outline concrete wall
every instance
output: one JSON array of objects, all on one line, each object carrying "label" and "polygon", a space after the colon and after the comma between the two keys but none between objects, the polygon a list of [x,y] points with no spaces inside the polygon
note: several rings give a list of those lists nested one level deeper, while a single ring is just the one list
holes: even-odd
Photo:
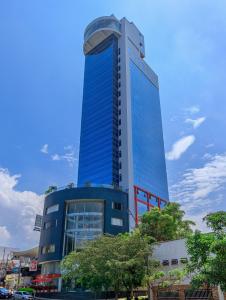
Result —
[{"label": "concrete wall", "polygon": [[[186,239],[179,239],[181,240],[177,240],[159,243],[155,248],[153,252],[153,257],[157,260],[159,260],[162,266],[162,269],[166,271],[171,270],[176,268],[183,269],[185,266],[185,264],[181,262],[181,258],[189,258],[186,247]],[[189,284],[190,280],[189,276],[182,281],[183,284]],[[173,265],[171,261],[175,259],[179,260],[177,265]],[[165,261],[166,260],[170,261],[169,262],[169,266],[163,266],[163,261]]]}]

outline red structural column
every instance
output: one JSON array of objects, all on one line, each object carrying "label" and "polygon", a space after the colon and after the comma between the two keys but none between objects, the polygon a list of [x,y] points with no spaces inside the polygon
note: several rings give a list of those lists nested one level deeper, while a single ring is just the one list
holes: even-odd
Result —
[{"label": "red structural column", "polygon": [[161,204],[161,201],[159,197],[157,198],[158,202],[158,206],[159,210],[161,207],[160,202]]},{"label": "red structural column", "polygon": [[135,206],[135,222],[137,226],[138,224],[138,209],[137,198],[137,194],[138,190],[136,186],[134,186],[134,200],[135,204],[134,202]]}]

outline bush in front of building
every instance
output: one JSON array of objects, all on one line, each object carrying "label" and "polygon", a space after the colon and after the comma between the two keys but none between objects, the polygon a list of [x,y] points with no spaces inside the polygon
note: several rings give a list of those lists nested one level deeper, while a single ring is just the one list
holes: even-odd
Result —
[{"label": "bush in front of building", "polygon": [[32,288],[28,287],[24,288],[19,288],[19,291],[22,291],[27,292],[32,294],[36,291]]}]

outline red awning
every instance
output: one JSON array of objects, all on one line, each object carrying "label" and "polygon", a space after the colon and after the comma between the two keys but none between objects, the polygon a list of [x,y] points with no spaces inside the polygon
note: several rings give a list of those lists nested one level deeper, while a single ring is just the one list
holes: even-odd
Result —
[{"label": "red awning", "polygon": [[61,274],[60,274],[54,273],[56,274],[45,274],[37,275],[35,279],[34,278],[33,282],[49,282],[56,278],[62,277],[61,276]]},{"label": "red awning", "polygon": [[42,279],[38,279],[32,280],[32,282],[37,283],[50,282],[53,280],[48,278],[44,278]]}]

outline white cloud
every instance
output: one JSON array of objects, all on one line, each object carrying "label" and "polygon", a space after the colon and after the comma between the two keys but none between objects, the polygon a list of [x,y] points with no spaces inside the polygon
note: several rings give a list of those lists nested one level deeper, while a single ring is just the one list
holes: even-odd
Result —
[{"label": "white cloud", "polygon": [[1,225],[5,225],[9,234],[9,241],[11,246],[16,246],[29,247],[38,244],[39,237],[39,233],[33,231],[33,227],[35,219],[35,214],[42,214],[43,206],[43,197],[31,191],[20,191],[16,189],[20,176],[21,175],[12,175],[5,169],[0,169],[0,215]]},{"label": "white cloud", "polygon": [[40,150],[42,153],[47,154],[48,154],[48,144],[44,144]]},{"label": "white cloud", "polygon": [[70,164],[68,165],[73,166],[74,162],[78,159],[75,158],[75,154],[74,151],[70,151],[72,152],[64,153],[66,154],[62,156],[64,160],[65,160]]},{"label": "white cloud", "polygon": [[52,160],[56,161],[61,160],[61,157],[57,154],[55,154],[51,156]]},{"label": "white cloud", "polygon": [[224,191],[226,183],[226,153],[220,154],[222,155],[216,154],[217,155],[208,156],[208,161],[204,163],[203,167],[197,168],[187,169],[184,174],[182,178],[178,183],[171,186],[170,191],[172,201],[173,200],[179,201],[187,212],[187,215],[198,223],[203,230],[204,227],[200,219],[202,215],[203,216],[212,211],[219,210],[224,210],[226,206],[224,200]]},{"label": "white cloud", "polygon": [[185,109],[185,110],[191,114],[195,114],[199,112],[200,110],[199,106],[198,105],[194,105],[192,106]]},{"label": "white cloud", "polygon": [[55,154],[51,156],[52,160],[57,161],[66,161],[69,165],[70,166],[72,167],[77,159],[75,156],[75,150],[73,146],[66,146],[65,148],[64,146],[65,153],[61,155],[60,154],[56,154],[55,152]]},{"label": "white cloud", "polygon": [[195,140],[195,136],[194,135],[191,135],[183,137],[174,143],[172,147],[171,151],[167,152],[166,155],[166,159],[171,160],[175,160],[179,159],[184,152],[193,144]]},{"label": "white cloud", "polygon": [[213,145],[215,144],[211,143],[207,145],[206,144],[206,148],[211,148],[215,146]]},{"label": "white cloud", "polygon": [[211,159],[212,157],[213,156],[209,153],[205,153],[202,158],[202,159],[207,160]]},{"label": "white cloud", "polygon": [[48,146],[48,144],[44,144],[42,148],[39,150],[43,153],[51,155],[50,156],[53,161],[65,161],[70,165],[68,166],[73,167],[76,160],[77,160],[76,156],[77,156],[75,152],[75,148],[71,145],[65,146],[64,149],[64,153],[60,154],[56,153],[53,154],[49,153]]},{"label": "white cloud", "polygon": [[0,226],[0,233],[1,245],[2,245],[6,246],[11,237],[10,233],[9,232],[6,227],[7,226]]},{"label": "white cloud", "polygon": [[188,123],[192,125],[194,129],[198,128],[206,119],[206,117],[199,117],[201,118],[193,119],[187,118],[185,121],[185,123]]}]

